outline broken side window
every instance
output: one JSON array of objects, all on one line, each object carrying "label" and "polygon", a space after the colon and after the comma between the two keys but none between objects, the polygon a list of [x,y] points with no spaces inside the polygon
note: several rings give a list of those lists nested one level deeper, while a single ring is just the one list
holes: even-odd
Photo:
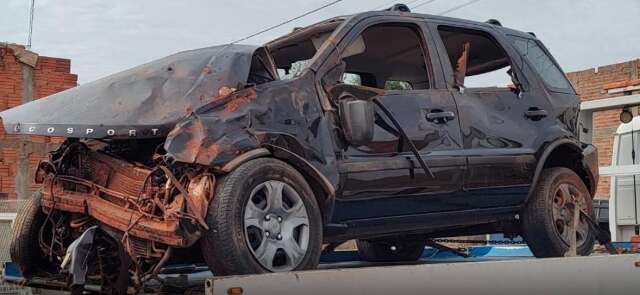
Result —
[{"label": "broken side window", "polygon": [[257,49],[253,56],[248,79],[248,84],[261,84],[273,81],[278,79],[278,75],[276,71],[275,65],[273,60],[267,51],[266,47],[262,47]]},{"label": "broken side window", "polygon": [[535,40],[514,36],[510,36],[517,51],[524,57],[540,76],[545,83],[549,86],[557,89],[568,90],[572,89],[571,86],[563,72],[539,44]]},{"label": "broken side window", "polygon": [[487,33],[481,31],[445,26],[438,26],[439,34],[447,51],[448,56],[454,71],[458,68],[459,60],[466,53],[466,70],[462,75],[464,79],[464,87],[507,87],[512,88],[516,85],[511,67],[510,59],[500,44]]},{"label": "broken side window", "polygon": [[[364,30],[345,50],[342,54],[342,61],[346,63],[345,73],[357,73],[360,85],[382,89],[393,90],[424,89],[430,88],[429,75],[428,77],[425,55],[422,44],[422,38],[419,30],[415,25],[409,24],[386,23],[372,26]],[[347,84],[349,80],[342,81]]]},{"label": "broken side window", "polygon": [[289,79],[294,78],[301,74],[307,67],[320,48],[328,39],[341,22],[339,18],[303,28],[296,29],[291,33],[268,43],[267,46],[275,63],[278,75],[280,79]]}]

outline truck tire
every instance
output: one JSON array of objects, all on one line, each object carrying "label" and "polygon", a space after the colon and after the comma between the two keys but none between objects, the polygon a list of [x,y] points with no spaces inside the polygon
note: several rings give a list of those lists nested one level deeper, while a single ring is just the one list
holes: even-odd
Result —
[{"label": "truck tire", "polygon": [[380,240],[357,240],[356,242],[359,256],[363,260],[371,262],[405,262],[416,261],[422,256],[426,243],[425,239],[413,239],[391,238],[390,239]]},{"label": "truck tire", "polygon": [[272,158],[260,158],[246,162],[233,171],[221,178],[216,189],[216,194],[210,204],[206,220],[209,229],[201,240],[202,255],[214,275],[233,275],[311,269],[318,266],[322,241],[322,217],[313,192],[301,174],[286,163]]},{"label": "truck tire", "polygon": [[33,273],[37,269],[44,263],[44,256],[40,249],[38,239],[40,228],[44,222],[46,217],[42,211],[40,205],[42,192],[38,191],[33,194],[32,197],[26,200],[18,212],[12,227],[12,234],[10,248],[10,254],[12,261],[18,264],[24,277],[29,278]]},{"label": "truck tire", "polygon": [[[568,250],[571,233],[569,228],[573,218],[571,207],[567,207],[568,201],[574,197],[580,203],[580,207],[595,220],[595,216],[593,211],[592,198],[585,184],[575,172],[565,167],[554,167],[543,170],[539,181],[522,214],[522,230],[524,238],[533,254],[537,257],[563,257]],[[581,215],[576,236],[578,255],[587,256],[592,252],[596,234],[589,225],[585,217]]]}]

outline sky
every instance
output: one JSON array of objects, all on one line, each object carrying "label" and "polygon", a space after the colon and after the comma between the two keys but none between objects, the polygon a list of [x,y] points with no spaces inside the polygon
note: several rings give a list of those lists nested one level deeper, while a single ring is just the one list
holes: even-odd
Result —
[{"label": "sky", "polygon": [[[72,72],[78,74],[80,83],[85,83],[179,51],[204,47],[231,42],[321,6],[331,0],[286,1],[240,0],[185,0],[181,1],[131,0],[35,0],[35,7],[32,50],[41,55],[68,58],[72,60]],[[524,31],[533,31],[546,45],[567,72],[640,58],[640,0],[479,0],[470,5],[447,14],[449,16],[482,21],[492,18],[500,20],[504,26]],[[295,27],[304,26],[338,15],[351,14],[373,9],[390,2],[389,0],[344,0],[338,4],[243,42],[247,44],[261,44],[289,32]],[[26,44],[28,32],[29,0],[2,0],[4,5],[0,21],[0,42]],[[417,8],[414,12],[437,14],[470,1],[468,0],[436,0]],[[418,0],[408,6],[414,6],[429,0]]]}]

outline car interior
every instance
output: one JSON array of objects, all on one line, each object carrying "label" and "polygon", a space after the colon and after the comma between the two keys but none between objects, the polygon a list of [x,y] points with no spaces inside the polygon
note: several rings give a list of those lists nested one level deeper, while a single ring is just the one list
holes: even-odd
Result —
[{"label": "car interior", "polygon": [[422,39],[416,28],[403,24],[381,24],[372,26],[364,30],[360,37],[352,42],[342,55],[342,59],[346,64],[345,72],[347,73],[345,83],[359,84],[364,86],[390,90],[415,89],[430,89],[429,77],[426,65]]}]

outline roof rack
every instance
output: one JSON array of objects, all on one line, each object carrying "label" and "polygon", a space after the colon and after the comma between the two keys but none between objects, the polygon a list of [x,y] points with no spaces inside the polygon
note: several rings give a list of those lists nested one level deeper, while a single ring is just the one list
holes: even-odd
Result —
[{"label": "roof rack", "polygon": [[410,8],[407,5],[403,4],[402,4],[398,3],[400,4],[395,4],[389,8],[385,9],[387,11],[394,11],[407,12],[411,12]]},{"label": "roof rack", "polygon": [[490,19],[485,22],[486,23],[497,26],[502,26],[501,22],[496,19]]}]

